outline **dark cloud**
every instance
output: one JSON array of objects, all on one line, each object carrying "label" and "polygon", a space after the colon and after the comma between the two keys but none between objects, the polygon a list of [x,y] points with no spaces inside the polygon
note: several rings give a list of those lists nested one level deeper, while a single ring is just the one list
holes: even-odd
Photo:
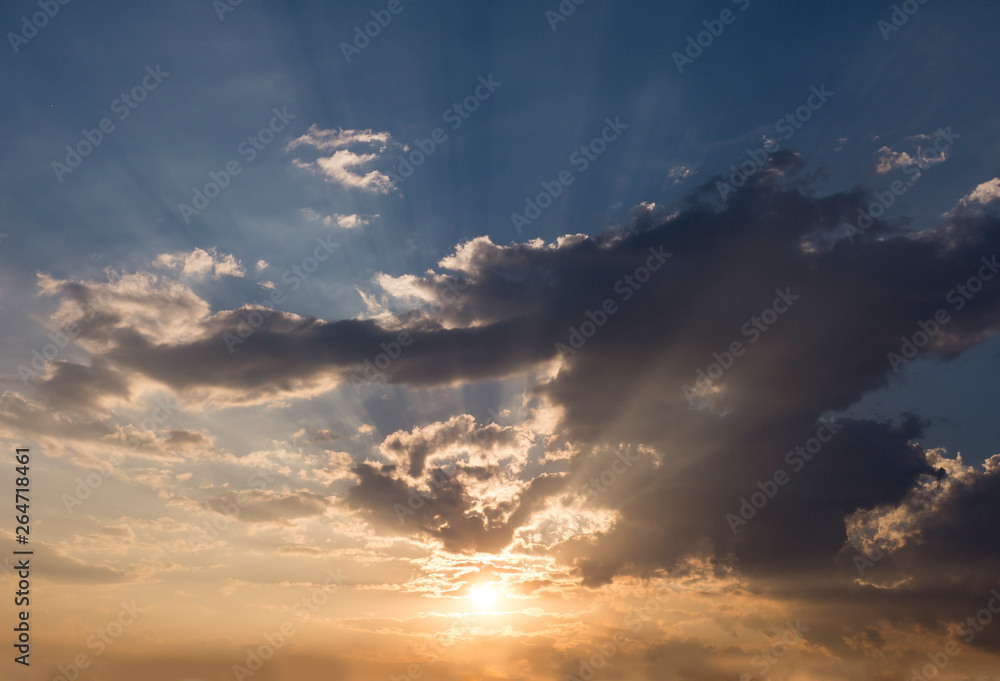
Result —
[{"label": "dark cloud", "polygon": [[515,530],[525,523],[546,499],[558,492],[566,485],[563,477],[554,475],[543,475],[532,480],[518,495],[515,501],[489,506],[482,511],[476,511],[476,500],[459,480],[439,468],[428,472],[433,483],[424,488],[413,487],[397,477],[393,466],[376,467],[368,464],[359,464],[352,469],[359,479],[358,484],[348,490],[347,503],[378,526],[391,531],[421,534],[438,539],[447,550],[460,553],[474,552],[498,552],[511,543]]},{"label": "dark cloud", "polygon": [[[821,417],[848,408],[868,392],[886,386],[895,373],[887,353],[897,353],[941,309],[949,318],[917,354],[952,359],[1000,330],[1000,282],[987,282],[959,307],[951,291],[978,273],[1000,249],[1000,220],[989,210],[950,212],[942,224],[920,232],[906,231],[906,222],[878,221],[862,233],[844,233],[871,200],[863,189],[817,197],[803,191],[804,165],[795,154],[782,154],[723,204],[705,186],[673,214],[646,206],[634,212],[634,224],[595,236],[566,236],[554,243],[495,245],[485,236],[459,246],[434,274],[379,281],[394,297],[444,301],[432,312],[392,319],[323,321],[275,311],[231,354],[225,339],[252,308],[208,314],[204,306],[177,288],[141,278],[144,302],[162,295],[184,314],[205,310],[196,324],[180,328],[168,319],[132,324],[115,304],[82,327],[82,340],[99,343],[94,368],[142,374],[179,392],[230,404],[321,392],[363,374],[367,362],[410,334],[373,378],[404,386],[443,386],[507,377],[558,359],[559,372],[536,391],[562,410],[562,437],[578,452],[566,477],[542,476],[522,488],[516,501],[476,509],[471,476],[436,488],[401,526],[435,537],[451,550],[498,550],[511,543],[514,530],[551,497],[582,482],[605,447],[642,443],[659,453],[658,465],[644,464],[591,502],[618,513],[613,532],[562,546],[588,584],[598,584],[624,573],[648,575],[697,555],[736,566],[758,580],[795,580],[802,588],[837,570],[850,514],[901,503],[920,480],[941,477],[916,441],[922,428],[914,417],[890,423],[843,419],[838,433],[799,471],[785,457],[818,433]],[[975,540],[994,528],[997,496],[986,481],[940,510],[942,526],[927,524],[928,552],[944,546],[952,557],[977,555]],[[415,492],[394,467],[363,464],[353,469],[360,479],[347,501],[375,521],[400,528],[395,508]],[[384,445],[411,478],[428,473],[428,454],[469,434],[469,424],[390,437]],[[726,518],[781,469],[791,477],[772,500],[735,534]],[[64,284],[65,292],[86,310],[94,286]],[[121,392],[124,387],[105,374],[93,376],[91,391]],[[961,583],[973,573],[941,559],[940,570]],[[561,358],[556,344],[579,347]],[[713,373],[715,381],[699,383],[699,372]]]}]

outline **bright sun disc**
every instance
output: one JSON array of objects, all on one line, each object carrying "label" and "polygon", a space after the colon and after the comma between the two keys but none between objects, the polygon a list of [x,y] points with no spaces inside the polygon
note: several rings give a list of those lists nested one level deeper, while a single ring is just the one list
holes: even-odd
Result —
[{"label": "bright sun disc", "polygon": [[498,597],[497,589],[489,585],[481,585],[470,590],[470,597],[478,609],[482,610],[486,610],[492,607],[495,603]]}]

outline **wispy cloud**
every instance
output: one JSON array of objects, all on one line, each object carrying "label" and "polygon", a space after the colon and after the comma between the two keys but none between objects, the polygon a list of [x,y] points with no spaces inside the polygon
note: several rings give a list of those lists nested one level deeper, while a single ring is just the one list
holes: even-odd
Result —
[{"label": "wispy cloud", "polygon": [[368,215],[335,213],[330,215],[323,215],[311,208],[301,209],[300,213],[306,218],[312,221],[321,223],[326,226],[331,227],[339,227],[345,229],[355,229],[365,227],[381,216],[378,214]]},{"label": "wispy cloud", "polygon": [[306,147],[322,152],[334,152],[327,155],[319,155],[314,161],[304,161],[298,158],[293,159],[293,164],[323,176],[327,181],[341,186],[378,194],[389,194],[394,188],[392,180],[386,173],[372,168],[390,147],[401,147],[388,132],[376,132],[370,129],[365,130],[321,129],[314,124],[307,133],[289,143],[287,150]]}]

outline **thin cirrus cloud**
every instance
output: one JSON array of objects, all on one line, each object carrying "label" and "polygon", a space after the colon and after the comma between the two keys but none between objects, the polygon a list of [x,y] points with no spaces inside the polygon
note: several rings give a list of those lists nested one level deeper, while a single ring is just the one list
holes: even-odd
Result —
[{"label": "thin cirrus cloud", "polygon": [[333,184],[374,194],[388,194],[394,190],[394,184],[387,173],[372,168],[389,148],[401,146],[388,133],[365,130],[323,129],[313,124],[306,133],[288,144],[287,150],[305,147],[320,153],[313,161],[304,161],[298,158],[293,159],[293,165],[318,174]]},{"label": "thin cirrus cloud", "polygon": [[300,209],[300,213],[307,219],[313,222],[317,222],[329,227],[338,227],[344,229],[358,229],[367,226],[380,217],[379,214],[368,215],[352,214],[344,214],[336,213],[324,216],[312,208]]}]

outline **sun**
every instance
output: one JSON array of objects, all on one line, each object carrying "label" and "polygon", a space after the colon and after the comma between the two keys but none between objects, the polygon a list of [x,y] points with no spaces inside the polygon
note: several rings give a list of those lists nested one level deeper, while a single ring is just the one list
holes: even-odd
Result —
[{"label": "sun", "polygon": [[484,611],[488,610],[494,606],[499,596],[499,592],[495,586],[488,584],[483,584],[470,589],[469,596],[478,611]]}]

